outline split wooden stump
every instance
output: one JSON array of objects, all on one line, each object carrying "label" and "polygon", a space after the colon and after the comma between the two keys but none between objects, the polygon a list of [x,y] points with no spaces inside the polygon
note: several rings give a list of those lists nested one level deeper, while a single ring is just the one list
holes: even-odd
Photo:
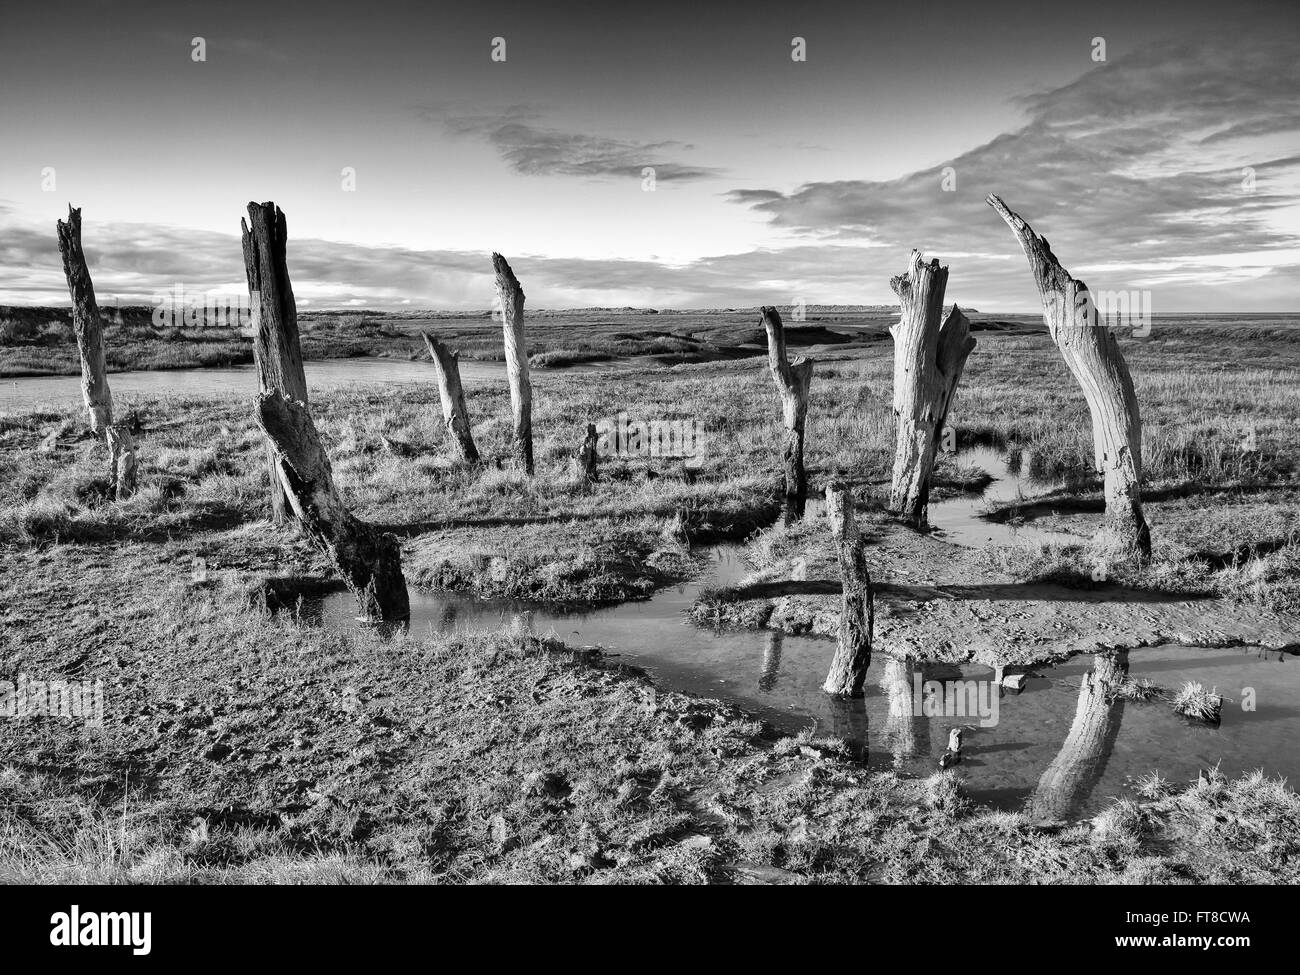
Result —
[{"label": "split wooden stump", "polygon": [[786,497],[803,498],[807,492],[807,481],[804,463],[805,430],[810,383],[813,370],[813,361],[802,355],[792,363],[788,362],[783,322],[776,307],[766,306],[760,309],[767,336],[769,365],[781,399],[784,429],[782,450],[784,486]]},{"label": "split wooden stump", "polygon": [[896,437],[889,506],[891,510],[918,524],[925,521],[932,473],[938,446],[967,357],[977,342],[969,333],[969,321],[954,303],[946,317],[942,317],[948,270],[935,260],[925,263],[919,250],[912,250],[908,273],[892,278],[890,284],[900,300],[900,321],[889,330],[894,342],[893,403]]}]

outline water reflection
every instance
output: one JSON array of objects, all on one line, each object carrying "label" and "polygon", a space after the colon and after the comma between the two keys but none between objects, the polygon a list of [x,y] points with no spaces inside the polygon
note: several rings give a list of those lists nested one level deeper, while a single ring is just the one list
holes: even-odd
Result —
[{"label": "water reflection", "polygon": [[882,750],[891,755],[894,768],[901,769],[909,766],[918,755],[930,755],[929,719],[918,713],[914,696],[914,688],[920,671],[911,657],[902,659],[886,656],[880,671],[879,685],[887,701],[887,714],[880,746]]},{"label": "water reflection", "polygon": [[1088,797],[1104,772],[1106,763],[1114,748],[1121,724],[1124,702],[1115,694],[1129,670],[1128,650],[1115,653],[1096,655],[1092,671],[1084,675],[1081,681],[1074,719],[1061,749],[1042,775],[1024,810],[1034,820],[1063,820]]},{"label": "water reflection", "polygon": [[[951,727],[966,728],[962,762],[957,769],[974,801],[1006,809],[1027,809],[1035,818],[1055,819],[1094,814],[1154,769],[1174,781],[1194,781],[1198,769],[1220,763],[1226,775],[1237,775],[1262,766],[1270,773],[1300,778],[1300,751],[1292,746],[1300,731],[1300,664],[1294,656],[1248,650],[1159,647],[1072,660],[1030,679],[1023,693],[1002,698],[996,724],[985,727],[972,717],[923,712],[916,699],[918,681],[992,681],[991,668],[892,658],[883,652],[873,654],[863,699],[837,700],[821,691],[834,649],[834,639],[770,632],[693,627],[684,616],[704,584],[741,577],[746,569],[735,547],[723,546],[709,554],[710,573],[698,580],[660,590],[647,600],[578,611],[506,600],[482,600],[456,593],[410,592],[414,633],[516,628],[543,635],[555,634],[572,646],[602,646],[614,657],[645,668],[662,687],[730,700],[788,734],[811,728],[862,749],[871,731],[873,765],[921,777],[935,772]],[[1187,679],[1218,687],[1230,700],[1219,728],[1194,727],[1173,712],[1167,701],[1121,704],[1111,693],[1126,672],[1150,678],[1173,694]],[[304,615],[341,628],[355,626],[355,597],[344,591],[304,607]],[[1257,710],[1242,710],[1243,688],[1251,688]]]},{"label": "water reflection", "polygon": [[764,647],[761,670],[758,685],[760,691],[771,692],[776,686],[779,674],[784,633],[776,630],[764,633]]}]

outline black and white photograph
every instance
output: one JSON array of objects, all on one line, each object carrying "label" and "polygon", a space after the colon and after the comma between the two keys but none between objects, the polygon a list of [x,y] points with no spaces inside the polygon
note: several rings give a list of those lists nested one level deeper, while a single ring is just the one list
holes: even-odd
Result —
[{"label": "black and white photograph", "polygon": [[658,885],[921,886],[935,938],[977,902],[933,887],[1219,889],[1213,898],[1107,894],[1096,945],[1186,948],[1219,965],[1253,940],[1227,931],[1236,889],[1300,882],[1300,100],[1300,8],[1291,0],[726,3],[56,1],[6,4],[0,29],[0,884],[64,890],[22,938],[50,947],[149,955],[149,916],[115,912],[106,890],[233,887]]}]

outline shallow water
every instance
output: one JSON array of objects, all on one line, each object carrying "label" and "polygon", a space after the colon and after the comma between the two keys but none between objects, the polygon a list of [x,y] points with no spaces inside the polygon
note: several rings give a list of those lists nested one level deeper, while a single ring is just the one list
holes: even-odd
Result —
[{"label": "shallow water", "polygon": [[[112,372],[108,379],[116,403],[129,405],[133,398],[179,396],[190,398],[214,398],[232,395],[252,396],[256,389],[254,365],[236,367]],[[353,358],[343,359],[310,360],[304,364],[309,392],[324,392],[359,385],[414,384],[429,385],[436,382],[432,364],[428,361]],[[0,378],[0,411],[17,411],[43,405],[64,406],[81,402],[80,376]],[[461,359],[460,376],[466,385],[491,381],[506,381],[505,362]],[[582,363],[556,369],[532,369],[533,375],[624,368],[633,360],[612,360],[599,363]]]},{"label": "shallow water", "polygon": [[[808,727],[867,746],[869,765],[919,775],[935,772],[953,726],[964,728],[962,772],[975,799],[1002,809],[1029,809],[1037,819],[1095,814],[1140,777],[1156,769],[1175,783],[1196,778],[1198,770],[1218,764],[1231,776],[1262,765],[1269,774],[1300,775],[1300,755],[1293,747],[1300,725],[1300,659],[1258,650],[1210,650],[1176,647],[1142,649],[1126,654],[1130,676],[1150,678],[1174,693],[1186,679],[1217,687],[1227,698],[1220,727],[1194,726],[1173,712],[1166,701],[1140,704],[1089,697],[1094,706],[1079,708],[1082,680],[1095,666],[1092,657],[1077,658],[1029,680],[1024,693],[999,695],[990,669],[976,665],[911,664],[874,654],[863,700],[841,702],[820,691],[834,648],[833,640],[760,631],[715,631],[693,627],[683,617],[704,584],[732,582],[748,572],[733,545],[709,549],[709,569],[697,580],[662,590],[649,600],[571,612],[510,600],[479,600],[459,593],[411,593],[412,631],[442,633],[516,626],[538,635],[553,635],[574,646],[602,646],[618,659],[647,669],[662,687],[731,700],[788,732]],[[925,681],[979,681],[965,715],[916,713]],[[354,597],[340,592],[304,609],[305,614],[333,626],[354,626]],[[1243,688],[1254,688],[1256,711],[1242,711]],[[981,693],[990,718],[996,701],[996,722],[985,726],[978,712]]]},{"label": "shallow water", "polygon": [[990,521],[980,516],[990,511],[990,505],[1034,498],[1064,487],[1064,480],[1042,480],[1031,477],[1027,472],[1031,464],[1022,464],[1017,472],[1011,470],[1006,453],[985,446],[960,450],[952,459],[959,468],[978,467],[994,478],[983,492],[974,492],[930,504],[928,508],[928,521],[945,540],[968,547],[981,547],[991,544],[1010,545],[1018,541],[1052,541],[1078,543],[1081,538],[1066,533],[1046,531],[1032,526]]}]

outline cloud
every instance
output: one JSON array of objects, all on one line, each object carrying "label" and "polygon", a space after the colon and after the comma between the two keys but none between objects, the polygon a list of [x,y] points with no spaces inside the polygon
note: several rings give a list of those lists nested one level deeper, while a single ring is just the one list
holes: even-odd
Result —
[{"label": "cloud", "polygon": [[[1234,47],[1218,37],[1211,43],[1153,48],[1096,68],[1069,85],[1018,99],[1028,116],[1024,126],[948,160],[893,180],[815,182],[784,192],[749,188],[732,190],[726,198],[763,215],[795,237],[870,242],[893,249],[892,263],[901,266],[898,254],[915,245],[940,257],[957,252],[989,255],[953,270],[952,284],[974,282],[986,301],[1024,306],[1033,297],[1029,279],[1000,286],[997,254],[1019,254],[1007,230],[982,200],[995,191],[1048,237],[1067,267],[1159,260],[1169,262],[1168,274],[1144,274],[1152,289],[1166,288],[1165,305],[1185,307],[1187,283],[1197,271],[1211,281],[1222,269],[1222,255],[1260,254],[1260,275],[1270,267],[1269,251],[1292,250],[1300,241],[1300,158],[1277,152],[1266,137],[1300,131],[1300,74],[1291,44],[1279,40],[1239,39]],[[1215,307],[1231,307],[1231,294],[1225,290]],[[955,178],[956,191],[944,192],[945,175]]]},{"label": "cloud", "polygon": [[[792,303],[802,296],[811,303],[847,293],[848,284],[855,281],[869,247],[831,244],[802,246],[706,257],[677,266],[646,260],[594,259],[536,255],[507,255],[525,286],[531,308],[556,308],[585,306],[724,307]],[[291,225],[287,252],[291,282],[301,307],[437,308],[482,310],[491,307],[495,293],[491,257],[487,252],[381,247],[293,237]],[[246,289],[240,241],[236,235],[136,223],[83,226],[83,246],[101,305],[146,303],[180,283],[185,292],[232,296]],[[0,226],[0,261],[11,271],[0,293],[0,303],[65,304],[68,299],[53,227]]]},{"label": "cloud", "polygon": [[677,161],[675,157],[694,148],[689,144],[673,141],[646,143],[568,132],[536,125],[537,113],[521,107],[515,107],[498,114],[442,116],[442,108],[423,109],[419,114],[428,121],[440,118],[444,129],[452,137],[471,137],[485,140],[516,173],[531,176],[567,176],[591,179],[622,178],[642,178],[644,167],[653,167],[657,181],[682,182],[714,178],[723,174],[723,170]]}]

